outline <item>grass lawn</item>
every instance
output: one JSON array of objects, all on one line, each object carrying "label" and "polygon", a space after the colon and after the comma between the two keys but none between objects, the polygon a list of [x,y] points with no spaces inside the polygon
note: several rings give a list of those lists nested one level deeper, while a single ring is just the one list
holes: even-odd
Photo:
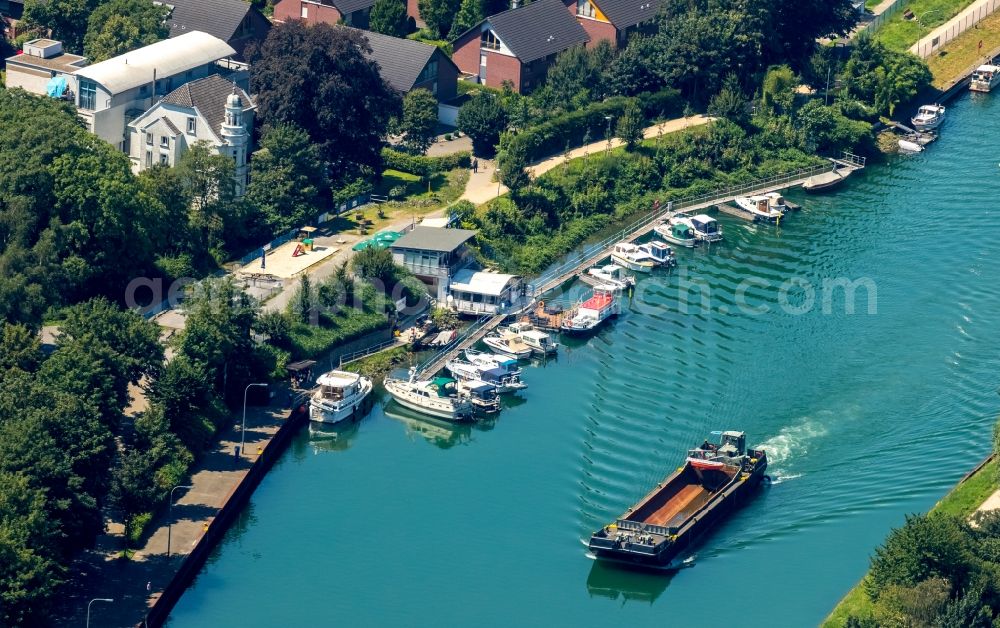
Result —
[{"label": "grass lawn", "polygon": [[866,0],[865,4],[865,8],[869,10],[874,10],[880,3],[881,5],[882,0]]},{"label": "grass lawn", "polygon": [[405,217],[413,217],[417,218],[442,209],[456,201],[463,194],[470,172],[464,168],[457,168],[448,172],[435,174],[431,177],[429,188],[427,182],[422,182],[418,176],[412,174],[390,169],[384,171],[382,180],[373,190],[373,194],[389,196],[390,191],[395,190],[402,193],[398,199],[378,205],[368,206],[360,212],[351,211],[340,216],[325,225],[332,232],[358,232],[360,225],[359,214],[367,225],[367,233],[372,234]]},{"label": "grass lawn", "polygon": [[[926,60],[933,75],[933,85],[941,90],[949,87],[958,77],[962,76],[971,68],[985,62],[984,55],[996,52],[1000,47],[1000,12],[995,12],[980,22],[977,28],[970,29],[951,42]],[[979,41],[983,42],[982,55],[978,47]]]},{"label": "grass lawn", "polygon": [[[906,51],[922,37],[928,34],[935,28],[946,22],[972,3],[972,0],[913,0],[903,9],[898,10],[876,33],[876,38],[889,48],[898,51]],[[907,21],[904,17],[905,8],[909,8],[915,18]]]},{"label": "grass lawn", "polygon": [[[936,504],[930,511],[959,516],[967,516],[974,512],[990,495],[998,489],[998,469],[1000,461],[994,459],[983,467],[979,472],[964,482],[958,485]],[[849,616],[864,618],[872,616],[871,603],[860,582],[842,599],[822,624],[823,628],[842,628]]]}]

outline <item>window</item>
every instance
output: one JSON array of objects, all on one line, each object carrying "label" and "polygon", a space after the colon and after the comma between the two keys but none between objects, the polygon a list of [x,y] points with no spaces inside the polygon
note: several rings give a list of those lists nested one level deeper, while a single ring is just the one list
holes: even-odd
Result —
[{"label": "window", "polygon": [[196,119],[193,117],[189,117],[187,120],[187,133],[192,135],[196,133]]},{"label": "window", "polygon": [[147,168],[152,167],[152,151],[146,151],[146,157],[145,164]]},{"label": "window", "polygon": [[160,147],[163,148],[169,148],[169,138],[166,136],[161,136],[160,139]]},{"label": "window", "polygon": [[308,7],[304,3],[301,7],[301,13],[300,15],[302,19],[308,19]]},{"label": "window", "polygon": [[163,166],[169,165],[169,161],[168,156],[167,154],[161,154],[160,157],[160,165],[165,165]]},{"label": "window", "polygon": [[500,50],[501,46],[501,43],[498,37],[494,34],[492,30],[485,30],[481,36],[481,47],[484,48],[494,50]]},{"label": "window", "polygon": [[420,83],[434,79],[438,76],[438,60],[432,60],[427,63],[414,83]]},{"label": "window", "polygon": [[577,0],[577,15],[590,18],[596,18],[595,9],[590,0]]},{"label": "window", "polygon": [[154,145],[153,144],[153,134],[151,133],[147,133],[145,134],[146,138],[146,144],[150,146]]},{"label": "window", "polygon": [[481,53],[481,57],[480,62],[481,67],[485,68],[487,64],[487,55]]},{"label": "window", "polygon": [[79,105],[81,109],[94,110],[96,105],[96,85],[94,82],[86,80],[81,80],[79,84]]}]

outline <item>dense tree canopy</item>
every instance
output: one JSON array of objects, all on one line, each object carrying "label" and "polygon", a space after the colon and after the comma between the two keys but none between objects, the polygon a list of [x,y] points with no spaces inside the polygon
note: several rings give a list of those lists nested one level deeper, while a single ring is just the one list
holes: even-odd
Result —
[{"label": "dense tree canopy", "polygon": [[92,12],[101,4],[101,0],[25,0],[21,26],[25,29],[35,31],[40,35],[44,35],[46,30],[51,30],[51,37],[63,42],[65,49],[72,53],[83,54],[84,39],[88,26],[88,19]]},{"label": "dense tree canopy", "polygon": [[169,25],[167,19],[170,13],[169,7],[164,4],[155,4],[150,0],[109,0],[99,5],[90,15],[84,40],[84,51],[91,63],[96,63],[169,37]]},{"label": "dense tree canopy", "polygon": [[460,108],[457,120],[458,128],[471,138],[475,155],[491,155],[506,124],[506,114],[499,100],[494,94],[483,91],[475,94]]},{"label": "dense tree canopy", "polygon": [[396,37],[405,37],[407,33],[407,18],[404,0],[377,0],[370,11],[369,26],[370,30],[379,33]]},{"label": "dense tree canopy", "polygon": [[296,21],[274,27],[252,60],[251,85],[257,96],[258,112],[265,125],[294,124],[305,130],[319,149],[335,187],[350,182],[362,174],[381,171],[381,145],[386,135],[389,120],[399,110],[400,98],[384,82],[370,56],[370,47],[360,31],[321,24],[309,26]]},{"label": "dense tree canopy", "polygon": [[321,195],[329,192],[329,186],[318,148],[309,142],[308,133],[293,125],[280,125],[265,129],[261,142],[261,148],[253,155],[247,201],[259,211],[271,233],[280,233],[302,225],[309,219],[317,215],[324,205]]},{"label": "dense tree canopy", "polygon": [[442,38],[446,37],[449,33],[456,14],[460,8],[461,0],[418,0],[418,6],[419,14],[433,34]]},{"label": "dense tree canopy", "polygon": [[403,147],[414,153],[421,154],[425,152],[434,141],[438,124],[438,101],[430,91],[421,88],[410,91],[403,99],[402,116],[397,125],[397,132],[403,135]]}]

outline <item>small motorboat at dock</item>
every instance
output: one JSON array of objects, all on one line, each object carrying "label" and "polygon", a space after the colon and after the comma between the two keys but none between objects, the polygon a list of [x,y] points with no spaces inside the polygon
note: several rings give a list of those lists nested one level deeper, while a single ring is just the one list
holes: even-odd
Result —
[{"label": "small motorboat at dock", "polygon": [[944,121],[946,110],[944,106],[937,104],[932,105],[924,105],[919,108],[917,113],[911,120],[911,124],[915,130],[919,132],[933,130],[937,129]]},{"label": "small motorboat at dock", "polygon": [[675,245],[689,248],[693,248],[699,241],[695,235],[690,225],[683,223],[672,223],[668,220],[664,220],[656,225],[653,230],[656,234],[667,242]]},{"label": "small motorboat at dock", "polygon": [[616,264],[632,271],[648,273],[654,268],[655,263],[646,252],[640,249],[639,245],[629,242],[619,242],[614,247],[611,254],[611,261]]},{"label": "small motorboat at dock", "polygon": [[411,367],[408,379],[386,378],[383,386],[396,402],[405,407],[423,414],[451,421],[469,420],[473,418],[473,405],[467,398],[459,395],[456,379],[440,377],[429,380],[416,380],[416,369]]},{"label": "small motorboat at dock", "polygon": [[614,522],[597,531],[591,536],[588,546],[596,558],[664,569],[674,569],[683,566],[683,553],[688,551],[695,541],[752,496],[754,490],[764,479],[767,466],[766,451],[758,449],[747,449],[745,433],[737,431],[721,432],[721,443],[705,442],[700,446],[689,451],[684,464]]},{"label": "small motorboat at dock", "polygon": [[363,403],[373,389],[373,382],[368,378],[352,372],[333,370],[322,375],[317,380],[318,387],[309,400],[309,417],[311,421],[330,424],[338,423],[354,415],[362,407]]},{"label": "small motorboat at dock", "polygon": [[752,216],[755,221],[764,222],[776,222],[784,215],[783,204],[783,198],[781,207],[775,205],[775,198],[769,195],[763,194],[749,197],[737,197],[734,199],[737,207]]},{"label": "small motorboat at dock", "polygon": [[516,359],[528,359],[533,352],[533,348],[523,342],[519,337],[505,330],[498,330],[487,335],[483,339],[483,343],[495,352]]},{"label": "small motorboat at dock", "polygon": [[635,276],[625,273],[625,269],[615,264],[607,264],[607,265],[592,267],[585,273],[580,273],[580,279],[585,282],[593,286],[604,285],[609,285],[624,289],[635,286]]},{"label": "small motorboat at dock", "polygon": [[970,90],[977,92],[988,93],[1000,83],[1000,66],[989,64],[981,65],[973,72],[970,83]]},{"label": "small motorboat at dock", "polygon": [[558,343],[553,340],[551,336],[547,333],[535,328],[531,323],[521,321],[513,323],[506,328],[506,332],[513,335],[529,347],[530,347],[533,353],[544,356],[556,353],[558,349]]},{"label": "small motorboat at dock", "polygon": [[639,245],[639,250],[645,253],[649,259],[653,261],[656,265],[668,267],[672,267],[677,265],[677,260],[670,246],[662,242],[653,239],[652,241]]},{"label": "small motorboat at dock", "polygon": [[620,313],[620,290],[611,286],[595,287],[591,295],[562,317],[560,326],[561,330],[567,333],[586,333],[594,330],[606,320]]},{"label": "small motorboat at dock", "polygon": [[487,382],[479,380],[465,380],[457,382],[456,388],[460,397],[467,399],[477,411],[489,414],[495,413],[500,411],[501,407],[499,392],[495,386]]}]

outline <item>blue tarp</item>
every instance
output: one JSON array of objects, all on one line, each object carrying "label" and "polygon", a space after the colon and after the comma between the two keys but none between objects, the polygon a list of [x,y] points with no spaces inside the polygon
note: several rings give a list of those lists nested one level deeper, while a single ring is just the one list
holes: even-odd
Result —
[{"label": "blue tarp", "polygon": [[61,98],[67,89],[67,82],[65,76],[57,76],[50,79],[47,84],[46,90],[49,97],[57,98]]}]

